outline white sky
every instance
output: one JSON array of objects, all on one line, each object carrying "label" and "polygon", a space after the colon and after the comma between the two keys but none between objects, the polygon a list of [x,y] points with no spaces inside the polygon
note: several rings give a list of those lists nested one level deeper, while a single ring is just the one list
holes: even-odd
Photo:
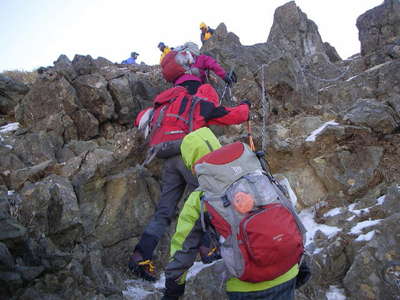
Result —
[{"label": "white sky", "polygon": [[[239,36],[242,44],[249,45],[266,41],[273,21],[273,15],[276,8],[288,2],[287,0],[255,0],[251,1],[227,0],[175,1],[95,0],[0,0],[0,72],[4,70],[31,70],[40,66],[52,65],[60,54],[65,54],[72,60],[75,54],[90,55],[94,58],[102,56],[114,62],[120,62],[128,57],[133,50],[140,53],[139,60],[149,64],[158,64],[160,53],[156,45],[161,41],[172,46],[180,45],[187,41],[193,41],[200,44],[200,34],[199,25],[202,21],[213,28],[224,22],[229,30]],[[381,4],[384,0],[297,0],[296,3],[307,16],[317,24],[323,40],[334,46],[342,57],[346,58],[359,52],[358,31],[355,25],[357,17],[369,9]]]}]

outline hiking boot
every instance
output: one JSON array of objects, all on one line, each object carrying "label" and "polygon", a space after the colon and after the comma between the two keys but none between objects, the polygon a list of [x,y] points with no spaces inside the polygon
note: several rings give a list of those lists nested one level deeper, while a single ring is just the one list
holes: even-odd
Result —
[{"label": "hiking boot", "polygon": [[150,281],[156,281],[157,277],[156,279],[155,267],[152,261],[150,260],[144,260],[141,254],[137,251],[135,251],[129,260],[128,266],[132,273],[137,276],[145,280]]},{"label": "hiking boot", "polygon": [[221,259],[219,248],[216,247],[210,248],[203,245],[202,244],[199,248],[200,257],[202,262],[205,264],[209,264],[217,260]]}]

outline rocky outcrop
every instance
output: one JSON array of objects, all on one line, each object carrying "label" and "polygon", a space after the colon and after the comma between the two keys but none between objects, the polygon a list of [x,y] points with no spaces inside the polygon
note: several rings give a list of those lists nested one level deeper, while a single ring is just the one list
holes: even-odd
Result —
[{"label": "rocky outcrop", "polygon": [[14,108],[23,97],[28,93],[29,89],[26,85],[20,82],[14,80],[6,76],[0,74],[0,115],[14,115]]},{"label": "rocky outcrop", "polygon": [[361,45],[361,54],[365,56],[374,52],[379,52],[383,50],[390,56],[391,51],[394,56],[397,52],[397,57],[392,58],[399,58],[400,42],[400,3],[396,0],[385,0],[383,4],[366,12],[359,17],[356,24],[359,31],[359,38]]},{"label": "rocky outcrop", "polygon": [[[325,299],[332,290],[340,291],[350,299],[394,299],[398,294],[398,248],[400,157],[400,95],[399,58],[396,54],[398,2],[386,0],[382,5],[367,12],[357,20],[363,52],[343,61],[332,46],[322,40],[316,24],[292,1],[278,8],[267,41],[251,46],[242,46],[239,37],[220,24],[213,36],[200,50],[215,57],[227,70],[234,69],[240,79],[230,92],[225,90],[224,105],[233,105],[245,97],[252,102],[252,131],[258,149],[266,151],[271,170],[284,176],[290,184],[292,195],[308,230],[307,249],[311,256],[311,265],[314,276],[305,287],[297,291],[298,299]],[[150,104],[155,95],[168,87],[160,72],[159,66],[131,66],[114,64],[104,58],[76,55],[71,62],[65,55],[61,55],[52,67],[41,68],[37,81],[29,88],[7,86],[7,98],[17,99],[2,114],[19,122],[0,128],[0,226],[7,229],[0,232],[0,295],[13,299],[160,299],[162,280],[154,285],[137,280],[125,281],[131,277],[126,268],[127,259],[155,208],[160,190],[159,178],[161,162],[155,160],[147,168],[141,167],[146,150],[142,135],[132,125],[138,111]],[[189,273],[185,299],[224,299],[219,262],[200,270],[198,265]],[[247,139],[247,133],[243,125],[222,128],[212,127],[223,143]],[[161,270],[168,260],[170,234],[166,235],[156,250],[155,263]],[[225,84],[215,78],[218,93],[223,94]],[[5,90],[0,81],[0,92]]]}]

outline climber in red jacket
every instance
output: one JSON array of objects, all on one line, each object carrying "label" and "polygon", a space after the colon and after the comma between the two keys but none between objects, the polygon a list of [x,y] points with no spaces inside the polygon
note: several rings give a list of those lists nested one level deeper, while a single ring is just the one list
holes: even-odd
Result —
[{"label": "climber in red jacket", "polygon": [[[187,185],[189,193],[198,186],[197,180],[185,166],[180,155],[180,145],[183,138],[186,134],[196,129],[210,125],[227,125],[243,123],[249,119],[250,102],[245,101],[237,106],[231,108],[220,106],[218,96],[213,87],[207,83],[199,87],[193,96],[182,86],[174,87],[163,92],[154,99],[153,107],[140,112],[134,124],[147,132],[150,148],[150,157],[155,156],[166,159],[164,165],[161,180],[162,184],[159,202],[155,213],[143,233],[129,261],[128,267],[136,275],[150,281],[154,281],[156,277],[155,269],[152,260],[153,252],[162,236],[169,226],[174,215],[179,201],[182,197]],[[185,75],[185,78],[198,82],[199,78]],[[179,82],[186,82],[179,79]]]}]

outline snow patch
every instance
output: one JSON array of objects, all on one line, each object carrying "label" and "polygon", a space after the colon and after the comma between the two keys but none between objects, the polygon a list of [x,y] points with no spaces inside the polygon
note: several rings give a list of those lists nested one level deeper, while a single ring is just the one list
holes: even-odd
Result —
[{"label": "snow patch", "polygon": [[382,220],[383,219],[379,219],[377,220],[370,220],[364,221],[359,223],[351,229],[350,233],[353,234],[360,234],[364,228],[370,227],[379,224]]},{"label": "snow patch", "polygon": [[375,230],[373,230],[371,231],[366,234],[359,235],[355,240],[356,241],[360,241],[358,242],[365,241],[370,241],[372,239],[375,234]]},{"label": "snow patch", "polygon": [[377,199],[377,204],[375,205],[382,205],[386,197],[386,195],[384,195],[380,197]]},{"label": "snow patch", "polygon": [[[126,282],[128,286],[127,290],[123,291],[124,296],[128,299],[136,300],[140,300],[145,298],[150,294],[154,294],[154,290],[161,290],[165,288],[165,273],[162,273],[157,281],[153,283],[150,283],[141,279],[135,280],[130,280]],[[196,276],[199,272],[208,267],[212,266],[216,261],[210,264],[204,264],[201,262],[195,262],[192,267],[188,271],[187,276],[187,280],[192,277]]]},{"label": "snow patch", "polygon": [[188,279],[195,276],[201,271],[206,268],[211,266],[217,262],[217,261],[212,262],[214,263],[208,264],[204,264],[201,262],[195,262],[191,268],[189,270],[187,274],[187,279]]},{"label": "snow patch", "polygon": [[328,291],[326,293],[326,299],[329,300],[343,300],[347,299],[345,295],[344,294],[344,289],[341,289],[336,286],[330,286]]},{"label": "snow patch", "polygon": [[4,126],[0,127],[0,133],[5,133],[15,131],[19,128],[20,124],[17,122],[13,123],[10,123]]},{"label": "snow patch", "polygon": [[154,287],[157,289],[160,289],[165,288],[165,273],[162,273],[159,279],[159,280],[154,283]]},{"label": "snow patch", "polygon": [[383,204],[385,199],[386,195],[384,195],[376,199],[376,204],[370,207],[365,208],[361,209],[355,209],[356,203],[349,205],[348,210],[354,214],[358,216],[362,215],[360,214],[365,214],[370,212],[370,209],[376,206],[381,205]]},{"label": "snow patch", "polygon": [[314,142],[317,136],[328,126],[333,125],[331,126],[336,126],[340,124],[338,123],[333,120],[332,120],[325,123],[320,127],[312,132],[305,140],[305,141],[310,142]]},{"label": "snow patch", "polygon": [[353,76],[347,79],[346,82],[348,82],[354,79],[355,78],[356,78],[360,75],[356,75],[354,76]]},{"label": "snow patch", "polygon": [[323,217],[331,217],[337,215],[341,213],[343,209],[341,208],[335,208],[333,209],[332,209],[324,214]]},{"label": "snow patch", "polygon": [[153,293],[140,287],[130,286],[128,286],[126,290],[122,292],[124,296],[125,299],[139,300],[143,299],[147,296]]},{"label": "snow patch", "polygon": [[340,233],[341,229],[337,227],[333,226],[329,226],[324,224],[319,224],[314,221],[314,214],[312,210],[313,209],[306,209],[302,211],[301,211],[299,215],[299,216],[305,227],[307,231],[306,236],[306,246],[313,242],[314,237],[316,232],[319,230],[325,234],[328,238],[335,236],[339,231]]},{"label": "snow patch", "polygon": [[350,222],[351,221],[357,216],[354,215],[350,217],[346,220]]}]

